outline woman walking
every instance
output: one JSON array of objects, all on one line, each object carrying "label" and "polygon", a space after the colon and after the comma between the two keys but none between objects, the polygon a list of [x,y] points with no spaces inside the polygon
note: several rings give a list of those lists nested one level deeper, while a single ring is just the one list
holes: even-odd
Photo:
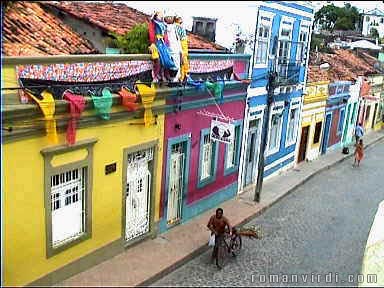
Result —
[{"label": "woman walking", "polygon": [[356,143],[355,156],[355,160],[353,166],[355,167],[357,161],[357,166],[361,165],[360,164],[360,161],[363,159],[364,155],[364,150],[363,141],[361,138],[358,143],[357,145]]}]

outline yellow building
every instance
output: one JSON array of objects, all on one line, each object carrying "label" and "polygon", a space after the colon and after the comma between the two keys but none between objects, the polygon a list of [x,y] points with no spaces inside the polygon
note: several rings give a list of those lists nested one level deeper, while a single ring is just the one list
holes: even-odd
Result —
[{"label": "yellow building", "polygon": [[320,154],[320,150],[321,140],[323,132],[326,102],[328,95],[328,87],[329,81],[321,81],[317,82],[307,83],[306,90],[304,97],[303,106],[300,143],[297,162],[300,162],[306,160],[310,161],[316,159]]},{"label": "yellow building", "polygon": [[[65,100],[55,99],[53,105],[50,97],[57,94],[49,92],[51,88],[55,92],[65,90],[64,84],[56,80],[80,79],[71,87],[78,85],[80,91],[85,89],[80,82],[111,79],[112,72],[135,73],[149,65],[149,55],[80,55],[74,56],[22,57],[5,57],[3,61],[2,76],[3,87],[12,88],[20,86],[20,79],[34,89],[32,95],[44,97],[40,107],[48,113],[43,117],[42,111],[30,98],[28,104],[19,104],[20,90],[6,90],[3,94],[3,126],[10,131],[3,131],[3,217],[4,221],[3,232],[4,286],[50,285],[88,268],[123,251],[128,246],[147,237],[155,236],[159,212],[164,126],[164,114],[154,111],[152,119],[149,108],[145,113],[141,102],[137,111],[127,111],[121,104],[120,96],[113,94],[110,100],[112,104],[111,111],[106,110],[96,113],[92,98],[86,96],[85,109],[77,123],[76,140],[72,146],[67,143],[66,130],[72,116],[68,113],[69,105]],[[146,92],[139,91],[143,103],[149,94],[150,99],[156,91],[147,86]],[[159,107],[164,104],[164,98],[158,94],[152,106]],[[41,87],[45,90],[37,93]],[[54,112],[52,118],[48,112]]]},{"label": "yellow building", "polygon": [[380,102],[383,85],[383,81],[384,75],[378,74],[374,74],[372,75],[368,75],[368,81],[370,82],[372,89],[371,87],[372,96],[371,94],[373,100],[367,100],[366,106],[366,112],[365,116],[366,116],[365,128],[366,132],[373,130],[380,130],[382,125],[382,118],[381,114],[382,114]]}]

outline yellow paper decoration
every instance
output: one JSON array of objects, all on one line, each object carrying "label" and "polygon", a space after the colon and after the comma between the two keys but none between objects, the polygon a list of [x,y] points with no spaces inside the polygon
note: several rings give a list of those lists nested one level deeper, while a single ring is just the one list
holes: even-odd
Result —
[{"label": "yellow paper decoration", "polygon": [[156,95],[156,89],[154,83],[151,84],[151,87],[149,87],[143,83],[137,80],[136,85],[137,89],[140,96],[141,96],[141,100],[143,105],[145,109],[144,114],[144,119],[145,127],[149,127],[150,125],[154,123],[154,119],[152,111],[152,106],[154,99]]},{"label": "yellow paper decoration", "polygon": [[46,131],[49,143],[54,143],[54,144],[58,143],[58,137],[56,127],[56,120],[54,119],[55,107],[55,102],[53,96],[49,91],[45,90],[41,93],[41,95],[43,99],[41,100],[34,96],[33,94],[29,93],[28,94],[39,106],[43,113],[45,120]]},{"label": "yellow paper decoration", "polygon": [[186,79],[185,78],[189,73],[190,67],[189,69],[188,51],[188,40],[186,39],[182,40],[181,39],[182,55],[183,63],[181,66],[181,72],[180,79],[182,80]]}]

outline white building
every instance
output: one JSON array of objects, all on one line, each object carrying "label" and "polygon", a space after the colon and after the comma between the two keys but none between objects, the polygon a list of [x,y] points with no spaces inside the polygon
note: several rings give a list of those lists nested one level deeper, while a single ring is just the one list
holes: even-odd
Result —
[{"label": "white building", "polygon": [[374,27],[378,32],[380,37],[384,37],[384,12],[377,8],[374,9],[362,14],[363,18],[363,22],[362,33],[365,36],[369,36],[371,32],[371,31]]}]

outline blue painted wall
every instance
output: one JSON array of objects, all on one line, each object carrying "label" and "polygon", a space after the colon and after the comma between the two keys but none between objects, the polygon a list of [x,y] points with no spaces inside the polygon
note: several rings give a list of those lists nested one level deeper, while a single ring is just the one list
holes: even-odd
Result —
[{"label": "blue painted wall", "polygon": [[[295,44],[299,39],[300,27],[302,20],[310,21],[311,19],[307,17],[285,11],[283,6],[280,10],[261,5],[260,10],[274,13],[275,15],[272,22],[270,41],[268,54],[272,52],[273,41],[276,35],[279,38],[280,27],[282,16],[287,16],[295,19],[293,23],[290,54],[290,63],[296,62],[297,48]],[[282,133],[280,139],[280,148],[278,152],[267,157],[266,160],[265,165],[269,165],[287,155],[295,151],[296,147],[296,143],[286,148],[285,146],[286,136],[288,125],[288,120],[291,101],[301,98],[303,92],[301,89],[290,93],[279,94],[274,96],[274,101],[284,101],[286,104],[283,113]],[[255,88],[266,87],[268,81],[267,79],[268,71],[270,71],[274,60],[269,59],[267,67],[259,68],[254,68],[252,71],[252,80],[250,88]],[[261,105],[265,105],[267,100],[267,94],[254,96],[248,99],[248,105],[251,107],[255,107]],[[292,157],[273,167],[263,172],[265,177],[294,161],[294,157]],[[313,13],[312,9],[299,4],[284,2],[279,2],[281,5],[302,11]],[[304,65],[300,67],[298,81],[296,84],[304,82],[307,67]],[[267,3],[278,3],[274,1],[267,1]],[[278,53],[278,49],[276,49],[276,58]],[[309,50],[309,43],[306,44]]]}]

